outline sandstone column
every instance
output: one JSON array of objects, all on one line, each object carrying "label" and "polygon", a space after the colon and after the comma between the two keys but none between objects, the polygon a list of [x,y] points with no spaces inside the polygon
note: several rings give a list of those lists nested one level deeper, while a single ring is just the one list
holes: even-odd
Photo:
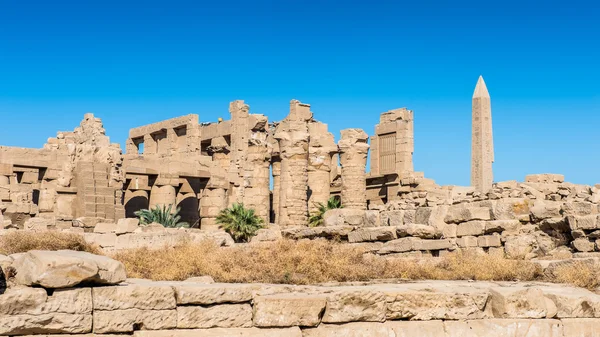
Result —
[{"label": "sandstone column", "polygon": [[346,208],[366,210],[367,206],[366,189],[366,162],[369,146],[367,143],[368,136],[362,129],[346,129],[341,131],[341,138],[338,144],[340,152],[342,170],[341,174],[342,182],[342,189],[341,193],[342,205]]},{"label": "sandstone column", "polygon": [[269,223],[270,199],[270,169],[269,171],[271,156],[267,139],[267,117],[262,115],[252,114],[248,120],[248,124],[250,135],[248,142],[246,158],[242,172],[244,184],[243,202],[247,207],[255,210],[255,214],[262,218],[265,223]]},{"label": "sandstone column", "polygon": [[248,139],[249,131],[248,127],[249,107],[243,100],[237,100],[230,103],[231,125],[231,149],[230,158],[229,179],[233,184],[231,197],[228,204],[243,203],[244,187],[243,177],[244,165],[247,159],[248,147]]},{"label": "sandstone column", "polygon": [[309,143],[308,180],[308,207],[310,213],[314,212],[317,208],[318,203],[327,204],[330,195],[331,171],[332,153],[337,153],[337,147],[334,140],[333,134],[329,133],[326,124],[318,122],[310,122],[308,126],[310,137]]},{"label": "sandstone column", "polygon": [[162,207],[163,205],[167,206],[172,205],[171,211],[174,211],[176,207],[176,194],[175,187],[168,185],[162,186],[153,186],[151,189],[149,201],[149,209],[152,209],[159,205]]},{"label": "sandstone column", "polygon": [[492,164],[494,160],[494,156],[492,130],[491,103],[489,94],[485,82],[480,75],[472,99],[472,134],[471,167],[471,185],[481,192],[486,193],[492,188],[493,179]]},{"label": "sandstone column", "polygon": [[281,159],[278,157],[272,160],[272,166],[273,187],[272,194],[273,192],[272,201],[273,223],[277,223],[279,221],[278,217],[280,201],[281,177]]},{"label": "sandstone column", "polygon": [[281,162],[280,195],[278,220],[278,224],[284,226],[294,225],[297,226],[306,226],[308,218],[308,205],[307,201],[308,183],[308,148],[309,136],[307,122],[312,119],[312,114],[310,111],[310,105],[301,103],[295,99],[290,102],[290,113],[286,119],[279,125],[274,137],[279,141]]},{"label": "sandstone column", "polygon": [[215,230],[219,228],[219,226],[216,222],[216,218],[222,209],[226,208],[227,204],[227,199],[225,185],[226,185],[223,179],[213,176],[202,192],[200,200],[200,210],[201,224],[200,229],[207,230]]}]

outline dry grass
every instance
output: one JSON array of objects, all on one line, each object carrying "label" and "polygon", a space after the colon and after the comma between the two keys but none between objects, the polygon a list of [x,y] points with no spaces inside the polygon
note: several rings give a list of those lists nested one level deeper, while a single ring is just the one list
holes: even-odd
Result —
[{"label": "dry grass", "polygon": [[563,265],[556,268],[553,273],[553,281],[559,283],[565,283],[589,289],[597,289],[600,285],[600,270],[593,264],[579,261]]},{"label": "dry grass", "polygon": [[510,260],[497,256],[487,255],[453,254],[437,261],[429,260],[387,259],[379,256],[364,255],[361,250],[347,245],[328,242],[323,240],[303,241],[282,240],[268,246],[251,246],[227,248],[220,248],[208,242],[197,244],[187,244],[174,248],[158,250],[140,249],[116,253],[114,257],[125,264],[129,277],[144,278],[158,280],[183,280],[193,276],[210,275],[218,282],[250,282],[308,284],[328,282],[365,281],[377,279],[403,279],[422,280],[426,279],[447,280],[537,280],[541,278],[541,269],[535,264],[526,261]]},{"label": "dry grass", "polygon": [[23,231],[13,231],[0,237],[0,254],[8,255],[17,253],[26,252],[30,250],[67,250],[84,251],[96,254],[102,253],[99,248],[86,242],[82,236],[77,234],[52,231],[39,232]]}]

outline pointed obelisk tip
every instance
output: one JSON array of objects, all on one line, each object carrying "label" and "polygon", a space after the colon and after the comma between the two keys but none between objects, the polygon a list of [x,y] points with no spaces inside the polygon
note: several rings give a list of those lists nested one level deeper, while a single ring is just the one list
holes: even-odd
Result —
[{"label": "pointed obelisk tip", "polygon": [[490,97],[486,85],[482,76],[480,75],[477,82],[473,96],[473,98],[480,97]]}]

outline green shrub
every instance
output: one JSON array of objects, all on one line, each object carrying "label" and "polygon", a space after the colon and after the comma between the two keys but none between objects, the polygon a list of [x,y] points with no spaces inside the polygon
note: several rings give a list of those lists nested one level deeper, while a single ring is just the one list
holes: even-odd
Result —
[{"label": "green shrub", "polygon": [[221,225],[222,228],[231,235],[236,242],[248,242],[252,236],[256,235],[256,232],[263,227],[263,220],[255,214],[254,209],[246,209],[243,204],[234,203],[230,208],[223,209],[216,218],[216,222]]},{"label": "green shrub", "polygon": [[150,210],[144,209],[137,211],[134,214],[140,218],[140,225],[147,225],[153,223],[158,223],[162,225],[167,228],[189,227],[189,224],[185,222],[180,222],[181,216],[178,215],[180,211],[179,207],[175,209],[175,212],[171,213],[172,205],[157,205],[156,207]]},{"label": "green shrub", "polygon": [[329,210],[334,209],[343,208],[339,199],[335,197],[330,197],[328,200],[326,205],[320,202],[314,205],[317,206],[317,210],[309,217],[309,226],[314,227],[319,226],[323,224],[323,217],[325,213]]}]

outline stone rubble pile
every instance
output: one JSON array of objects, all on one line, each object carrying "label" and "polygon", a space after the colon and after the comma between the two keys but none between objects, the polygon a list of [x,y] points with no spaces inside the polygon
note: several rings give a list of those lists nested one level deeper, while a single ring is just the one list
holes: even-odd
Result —
[{"label": "stone rubble pile", "polygon": [[311,286],[207,283],[202,279],[173,282],[126,279],[122,264],[108,258],[75,251],[33,251],[11,257],[11,265],[16,271],[15,284],[0,295],[0,335],[104,335],[125,334],[143,337],[232,336],[404,336],[408,337],[453,336],[552,336],[561,337],[592,336],[600,327],[600,296],[587,290],[561,285],[542,283],[430,281],[389,284],[352,283]]}]

